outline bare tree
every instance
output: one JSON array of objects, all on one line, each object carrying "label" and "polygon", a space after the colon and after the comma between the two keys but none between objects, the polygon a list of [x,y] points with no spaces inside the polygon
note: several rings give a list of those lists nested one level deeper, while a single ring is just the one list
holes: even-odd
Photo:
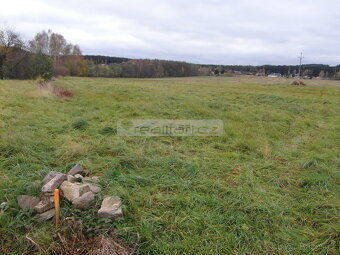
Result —
[{"label": "bare tree", "polygon": [[2,79],[6,78],[13,68],[21,62],[21,60],[28,54],[25,50],[25,43],[20,37],[19,33],[15,32],[13,28],[6,27],[4,28],[0,28],[0,78]]},{"label": "bare tree", "polygon": [[14,31],[15,30],[7,27],[5,28],[0,29],[0,47],[7,49],[11,47],[21,48],[25,45],[24,44],[18,33]]},{"label": "bare tree", "polygon": [[29,41],[29,43],[30,51],[34,53],[42,53],[48,55],[49,55],[49,46],[50,42],[51,30],[46,31],[48,32],[44,31],[41,32],[36,34],[33,40]]},{"label": "bare tree", "polygon": [[74,45],[72,50],[72,54],[75,55],[81,55],[82,53],[80,49],[79,45]]},{"label": "bare tree", "polygon": [[42,32],[36,34],[36,35],[33,40],[32,39],[29,43],[30,47],[30,50],[34,53],[42,52],[44,54],[54,56],[56,57],[64,55],[81,55],[81,51],[78,45],[73,45],[69,43],[67,43],[66,39],[60,34],[52,32],[53,31],[49,30],[47,32],[43,30]]},{"label": "bare tree", "polygon": [[64,47],[63,51],[63,55],[68,55],[72,54],[72,50],[73,46],[72,44],[68,44]]},{"label": "bare tree", "polygon": [[81,55],[81,51],[78,45],[74,45],[67,42],[65,38],[61,34],[55,33],[50,30],[46,31],[43,30],[42,32],[36,34],[33,40],[29,42],[30,47],[30,51],[34,53],[41,53],[52,56],[55,69],[59,69],[62,61],[61,56],[76,55]]},{"label": "bare tree", "polygon": [[67,43],[65,39],[61,34],[53,33],[52,33],[50,37],[49,48],[49,54],[53,56],[57,56],[64,55],[65,51],[66,46],[67,48]]}]

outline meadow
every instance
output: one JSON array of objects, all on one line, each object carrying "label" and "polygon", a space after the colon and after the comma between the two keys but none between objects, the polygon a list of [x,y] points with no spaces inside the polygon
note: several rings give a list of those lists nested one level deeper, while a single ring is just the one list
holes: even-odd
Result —
[{"label": "meadow", "polygon": [[[114,222],[100,222],[96,216],[96,207],[87,212],[72,213],[66,201],[62,201],[62,218],[71,216],[83,218],[86,234],[92,235],[114,229],[117,236],[132,245],[138,236],[138,254],[339,254],[340,245],[339,200],[340,96],[340,81],[306,80],[307,86],[291,86],[291,80],[250,77],[210,77],[143,79],[65,78],[56,79],[53,84],[72,90],[74,98],[59,98],[40,90],[34,81],[20,80],[0,80],[0,202],[9,202],[8,210],[0,212],[0,254],[41,254],[55,244],[53,222],[36,222],[32,217],[32,212],[21,212],[17,204],[15,196],[23,194],[38,195],[40,187],[39,181],[50,170],[66,172],[77,162],[81,162],[91,174],[102,176],[103,195],[119,195],[123,199],[124,219]],[[216,137],[125,137],[116,135],[117,121],[122,119],[219,119],[224,121],[224,135]],[[41,247],[40,251],[26,239],[27,235]]]}]

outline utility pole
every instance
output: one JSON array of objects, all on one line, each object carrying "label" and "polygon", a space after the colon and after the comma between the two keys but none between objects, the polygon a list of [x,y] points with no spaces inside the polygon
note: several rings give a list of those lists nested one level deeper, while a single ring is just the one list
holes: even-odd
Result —
[{"label": "utility pole", "polygon": [[301,79],[301,71],[302,59],[304,58],[301,51],[301,54],[298,58],[300,59],[299,66],[299,79]]},{"label": "utility pole", "polygon": [[334,77],[335,80],[337,76],[337,66],[335,66]]}]

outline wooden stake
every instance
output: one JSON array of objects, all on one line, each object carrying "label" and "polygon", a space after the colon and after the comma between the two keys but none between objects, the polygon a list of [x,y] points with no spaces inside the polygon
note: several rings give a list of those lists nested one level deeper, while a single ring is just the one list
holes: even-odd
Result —
[{"label": "wooden stake", "polygon": [[56,227],[58,227],[59,221],[60,205],[59,193],[59,189],[55,189],[54,192],[54,196],[55,212],[55,223]]}]

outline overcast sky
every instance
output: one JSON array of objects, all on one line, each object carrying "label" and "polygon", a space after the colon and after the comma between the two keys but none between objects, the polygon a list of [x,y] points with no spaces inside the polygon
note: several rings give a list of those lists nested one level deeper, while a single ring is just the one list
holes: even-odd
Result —
[{"label": "overcast sky", "polygon": [[84,54],[90,54],[141,58],[181,60],[195,63],[224,64],[297,64],[298,60],[297,56],[302,51],[305,56],[304,63],[340,64],[340,0],[204,0],[86,0],[81,1],[67,0],[1,0],[0,11],[0,24],[6,24],[15,28],[27,40],[43,29],[51,29],[55,32],[60,33],[71,43],[79,44]]}]

